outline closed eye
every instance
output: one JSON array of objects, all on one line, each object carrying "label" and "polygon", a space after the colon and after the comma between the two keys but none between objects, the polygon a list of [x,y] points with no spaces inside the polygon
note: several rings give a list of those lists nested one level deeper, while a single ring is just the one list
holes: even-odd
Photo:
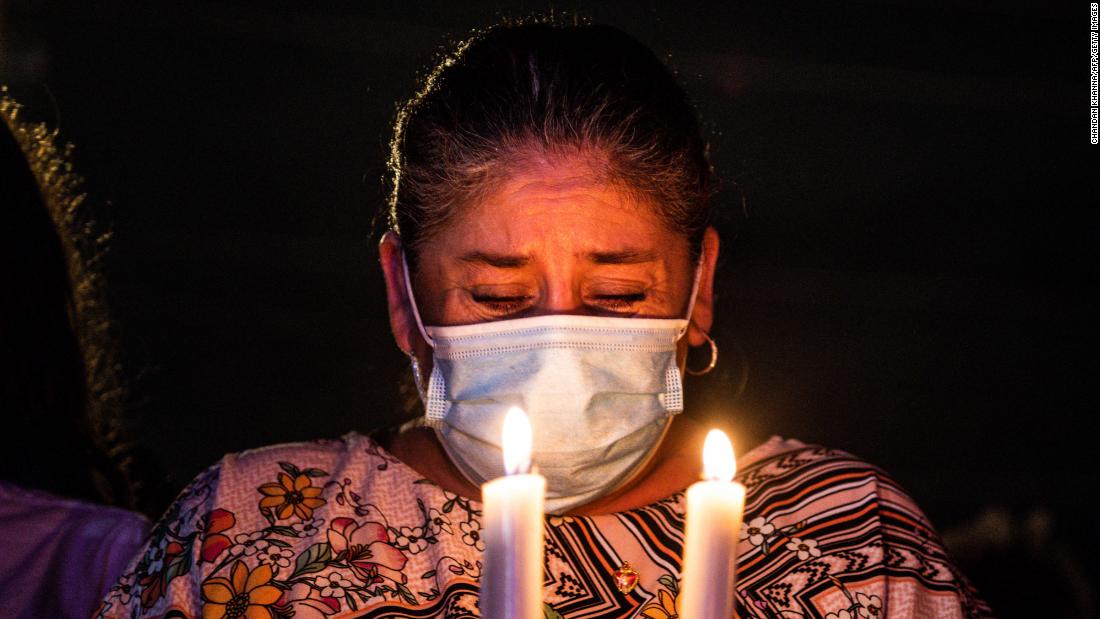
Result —
[{"label": "closed eye", "polygon": [[525,308],[530,302],[532,297],[525,295],[485,295],[474,294],[472,297],[474,301],[484,306],[495,314],[509,314],[518,312]]},{"label": "closed eye", "polygon": [[[471,294],[472,300],[495,315],[504,316],[521,312],[529,308],[534,300],[533,296],[525,295],[478,294]],[[588,297],[584,304],[599,310],[617,313],[626,313],[635,311],[639,305],[648,298],[645,292],[619,294],[593,294]]]},{"label": "closed eye", "polygon": [[637,293],[623,294],[608,294],[592,295],[590,304],[606,310],[621,312],[629,311],[646,299],[646,294],[642,292]]}]

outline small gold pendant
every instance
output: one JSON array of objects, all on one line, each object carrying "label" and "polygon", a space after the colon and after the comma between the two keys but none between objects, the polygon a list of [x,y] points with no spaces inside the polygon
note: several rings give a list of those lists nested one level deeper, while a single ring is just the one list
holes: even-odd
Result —
[{"label": "small gold pendant", "polygon": [[628,594],[637,586],[639,579],[639,574],[630,566],[629,562],[624,562],[614,573],[614,579],[615,585],[620,592],[624,594]]}]

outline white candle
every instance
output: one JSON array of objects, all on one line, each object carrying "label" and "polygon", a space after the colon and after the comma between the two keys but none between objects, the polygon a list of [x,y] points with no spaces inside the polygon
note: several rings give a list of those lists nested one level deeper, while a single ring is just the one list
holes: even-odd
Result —
[{"label": "white candle", "polygon": [[687,516],[680,616],[684,619],[730,619],[734,611],[733,596],[735,581],[736,553],[744,506],[745,487],[733,481],[736,465],[732,447],[726,435],[718,430],[712,430],[706,438],[704,446],[704,480],[689,486],[686,497]]},{"label": "white candle", "polygon": [[513,407],[506,415],[503,428],[503,448],[505,476],[482,485],[485,552],[481,579],[480,616],[493,619],[539,619],[543,618],[542,599],[543,508],[546,482],[544,477],[529,472],[532,437],[529,421],[521,409]]}]

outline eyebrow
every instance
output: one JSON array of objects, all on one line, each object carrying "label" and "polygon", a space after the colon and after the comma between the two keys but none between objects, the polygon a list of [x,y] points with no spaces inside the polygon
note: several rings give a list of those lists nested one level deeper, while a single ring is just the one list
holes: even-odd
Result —
[{"label": "eyebrow", "polygon": [[653,262],[658,259],[658,255],[656,251],[630,248],[618,251],[608,252],[593,252],[588,255],[589,260],[597,264],[635,264],[640,263]]},{"label": "eyebrow", "polygon": [[498,268],[517,268],[525,266],[530,263],[530,258],[521,255],[501,254],[479,251],[473,251],[460,256],[460,260],[467,263],[476,264],[483,264]]},{"label": "eyebrow", "polygon": [[[596,264],[612,265],[625,264],[633,264],[653,262],[658,259],[658,252],[651,250],[629,248],[623,250],[604,252],[592,252],[587,255],[588,260]],[[521,255],[496,253],[481,251],[472,251],[462,255],[459,259],[464,263],[486,265],[497,268],[518,268],[526,266],[532,261],[529,257]]]}]

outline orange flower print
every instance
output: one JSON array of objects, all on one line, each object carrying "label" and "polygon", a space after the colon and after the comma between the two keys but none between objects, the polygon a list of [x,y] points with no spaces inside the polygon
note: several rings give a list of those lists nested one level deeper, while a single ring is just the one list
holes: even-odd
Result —
[{"label": "orange flower print", "polygon": [[203,619],[271,619],[275,617],[269,608],[283,596],[280,588],[270,584],[273,574],[269,565],[261,565],[251,572],[242,561],[236,561],[232,568],[230,578],[218,577],[209,578],[202,584],[201,593],[204,603],[202,613]]},{"label": "orange flower print", "polygon": [[222,533],[235,525],[235,517],[233,513],[223,509],[215,509],[208,513],[202,518],[201,529],[203,539],[200,554],[200,562],[211,562],[227,548],[232,545],[231,539]]},{"label": "orange flower print", "polygon": [[661,589],[658,594],[658,601],[647,604],[642,610],[642,616],[652,619],[679,619],[677,607],[679,602],[678,595],[675,599],[667,590]]},{"label": "orange flower print", "polygon": [[383,578],[404,584],[408,578],[401,572],[408,558],[399,550],[389,543],[386,527],[378,522],[366,522],[360,525],[353,519],[344,517],[332,519],[327,536],[333,552],[339,555],[346,553],[344,559],[358,579],[367,584],[382,582]]},{"label": "orange flower print", "polygon": [[308,475],[300,474],[292,479],[290,475],[283,473],[279,473],[277,483],[270,483],[264,484],[257,489],[265,496],[259,502],[260,511],[272,511],[278,519],[288,519],[292,514],[303,520],[312,518],[313,511],[327,502],[319,497],[323,491],[321,487],[312,486]]}]

